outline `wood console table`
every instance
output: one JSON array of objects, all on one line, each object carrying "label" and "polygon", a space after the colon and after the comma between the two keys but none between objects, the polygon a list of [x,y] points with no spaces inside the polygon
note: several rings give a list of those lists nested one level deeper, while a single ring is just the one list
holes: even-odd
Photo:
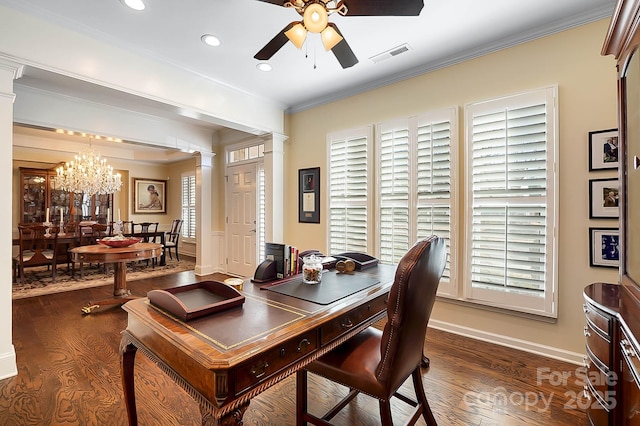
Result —
[{"label": "wood console table", "polygon": [[242,425],[242,418],[252,398],[314,360],[385,316],[389,291],[395,275],[395,267],[390,265],[379,266],[339,277],[345,281],[359,277],[375,278],[371,286],[328,304],[322,305],[266,289],[248,280],[243,283],[245,302],[242,306],[185,322],[150,304],[147,298],[130,301],[122,307],[128,312],[128,326],[122,333],[122,380],[130,426],[137,425],[134,385],[135,354],[138,349],[155,363],[199,403],[203,425]]},{"label": "wood console table", "polygon": [[101,244],[93,245],[81,246],[70,249],[73,262],[94,263],[113,263],[114,267],[114,281],[113,298],[106,299],[95,302],[90,302],[87,306],[82,308],[83,313],[91,313],[92,310],[102,305],[107,305],[122,304],[131,299],[130,292],[127,288],[126,277],[126,263],[135,260],[143,260],[155,258],[160,256],[162,252],[162,245],[153,243],[139,243],[126,247],[122,247],[118,248],[105,246]]}]

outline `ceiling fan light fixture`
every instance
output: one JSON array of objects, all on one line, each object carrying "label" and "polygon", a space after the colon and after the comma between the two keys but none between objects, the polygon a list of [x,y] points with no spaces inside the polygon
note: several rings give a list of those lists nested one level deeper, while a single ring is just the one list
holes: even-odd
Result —
[{"label": "ceiling fan light fixture", "polygon": [[145,5],[143,1],[144,0],[120,0],[123,4],[132,9],[137,11],[141,11],[145,9]]},{"label": "ceiling fan light fixture", "polygon": [[343,40],[343,38],[332,26],[327,26],[321,33],[321,39],[323,44],[326,51],[330,50]]},{"label": "ceiling fan light fixture", "polygon": [[307,34],[307,30],[305,28],[301,23],[298,23],[285,32],[286,37],[299,49],[301,49],[306,39]]},{"label": "ceiling fan light fixture", "polygon": [[304,11],[303,18],[304,25],[307,30],[314,33],[320,33],[327,27],[328,21],[328,14],[326,8],[322,5],[318,3],[313,3],[306,6]]}]

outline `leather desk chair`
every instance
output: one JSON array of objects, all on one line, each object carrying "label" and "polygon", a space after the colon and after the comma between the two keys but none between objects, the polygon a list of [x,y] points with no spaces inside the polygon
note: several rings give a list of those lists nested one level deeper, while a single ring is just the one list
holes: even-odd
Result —
[{"label": "leather desk chair", "polygon": [[[422,382],[421,367],[423,344],[428,322],[436,296],[436,292],[446,264],[446,247],[443,238],[432,236],[415,244],[402,258],[396,270],[395,279],[389,294],[387,309],[387,321],[383,331],[370,327],[297,372],[297,394],[296,413],[297,425],[305,425],[309,422],[315,425],[325,425],[360,392],[367,394],[379,400],[379,406],[382,425],[392,425],[390,401],[394,395],[415,408],[408,424],[414,425],[422,414],[428,426],[435,426],[436,422],[427,401]],[[307,412],[307,393],[308,371],[348,387],[351,392],[321,419]],[[417,401],[396,392],[410,375],[413,380]]]}]

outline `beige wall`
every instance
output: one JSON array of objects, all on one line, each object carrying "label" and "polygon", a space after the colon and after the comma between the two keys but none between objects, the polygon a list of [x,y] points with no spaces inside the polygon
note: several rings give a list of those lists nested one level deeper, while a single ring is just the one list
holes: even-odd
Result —
[{"label": "beige wall", "polygon": [[[598,281],[617,282],[616,270],[589,267],[588,227],[593,226],[618,226],[614,221],[589,220],[588,200],[588,180],[592,178],[613,177],[616,173],[588,173],[588,131],[617,127],[615,59],[599,55],[607,28],[607,19],[524,44],[326,105],[294,114],[287,121],[289,140],[286,144],[285,169],[285,241],[301,248],[317,248],[326,251],[327,215],[326,191],[321,194],[321,224],[299,224],[297,218],[297,169],[320,166],[324,189],[326,185],[326,135],[330,132],[347,129],[452,106],[459,107],[459,141],[464,144],[464,107],[466,103],[499,97],[555,84],[559,86],[559,241],[558,248],[559,270],[558,276],[559,306],[557,323],[550,323],[439,301],[436,305],[432,318],[434,324],[448,323],[480,333],[485,339],[495,335],[504,336],[513,343],[521,339],[529,343],[521,345],[533,350],[550,347],[576,354],[584,349],[582,301],[582,290],[587,283]],[[465,186],[461,179],[459,205],[464,207],[462,193]]]}]

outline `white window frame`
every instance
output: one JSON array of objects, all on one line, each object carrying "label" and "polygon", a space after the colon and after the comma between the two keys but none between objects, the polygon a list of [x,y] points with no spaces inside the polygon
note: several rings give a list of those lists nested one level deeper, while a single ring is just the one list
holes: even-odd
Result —
[{"label": "white window frame", "polygon": [[[496,99],[472,103],[465,105],[466,149],[466,190],[465,243],[463,249],[465,254],[464,283],[463,299],[476,303],[548,317],[557,318],[557,256],[558,198],[557,154],[558,150],[557,123],[557,85]],[[487,197],[474,198],[472,153],[473,135],[473,120],[476,115],[501,110],[514,109],[542,103],[546,106],[546,148],[547,152],[546,195],[537,199],[542,198],[546,207],[546,229],[544,287],[542,294],[535,295],[530,292],[507,291],[503,289],[474,286],[472,282],[472,225],[474,202],[478,202],[485,206],[490,205],[502,206],[534,204],[525,197],[508,197],[491,199]]]}]

